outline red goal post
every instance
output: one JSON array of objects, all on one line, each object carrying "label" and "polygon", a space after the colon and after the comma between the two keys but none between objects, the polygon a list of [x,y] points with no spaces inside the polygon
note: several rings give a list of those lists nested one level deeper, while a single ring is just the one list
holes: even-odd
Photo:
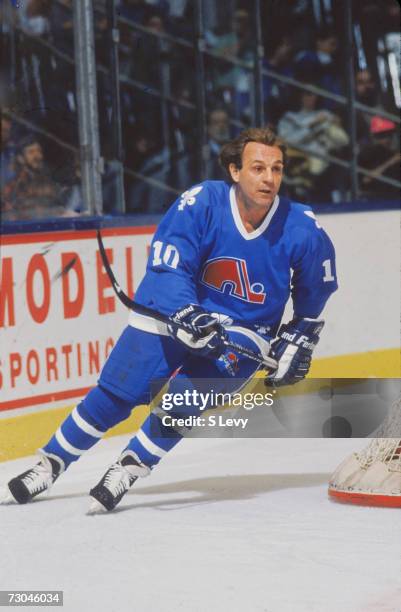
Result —
[{"label": "red goal post", "polygon": [[[377,437],[373,438],[366,447],[359,452],[354,453],[340,464],[333,474],[329,482],[328,494],[331,499],[345,503],[373,506],[401,508],[401,396],[392,406],[388,416],[376,433]],[[399,437],[389,437],[395,435]]]}]

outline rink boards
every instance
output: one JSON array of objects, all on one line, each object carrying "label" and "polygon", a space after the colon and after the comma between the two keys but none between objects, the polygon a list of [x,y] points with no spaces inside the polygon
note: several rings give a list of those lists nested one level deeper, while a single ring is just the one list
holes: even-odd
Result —
[{"label": "rink boards", "polygon": [[[0,366],[0,461],[31,453],[42,444],[75,403],[95,384],[102,367],[127,320],[127,312],[114,295],[102,266],[96,242],[96,230],[100,219],[88,219],[81,221],[66,220],[19,226],[1,237],[0,292],[1,361]],[[324,313],[327,323],[314,360],[311,377],[400,377],[400,293],[399,272],[400,235],[398,210],[379,211],[324,214],[320,220],[335,244],[340,288],[330,301]],[[117,278],[123,289],[132,296],[143,276],[155,225],[137,225],[135,219],[112,219],[113,226],[102,229],[106,249]],[[144,408],[134,411],[133,417],[119,427],[117,433],[125,433],[137,428],[146,413]]]}]

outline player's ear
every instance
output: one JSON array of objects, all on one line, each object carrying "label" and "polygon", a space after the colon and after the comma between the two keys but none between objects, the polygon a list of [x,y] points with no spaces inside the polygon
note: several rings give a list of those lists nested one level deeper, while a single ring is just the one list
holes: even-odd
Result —
[{"label": "player's ear", "polygon": [[230,163],[229,165],[229,169],[230,175],[232,179],[235,183],[238,183],[239,181],[239,174],[240,170],[234,163]]}]

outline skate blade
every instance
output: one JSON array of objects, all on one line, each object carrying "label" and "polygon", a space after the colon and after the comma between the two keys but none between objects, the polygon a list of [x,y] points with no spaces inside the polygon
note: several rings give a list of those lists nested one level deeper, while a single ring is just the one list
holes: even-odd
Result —
[{"label": "skate blade", "polygon": [[99,501],[94,498],[91,498],[91,502],[89,508],[87,512],[87,516],[91,516],[108,513],[108,511]]},{"label": "skate blade", "polygon": [[6,505],[17,504],[17,502],[13,496],[8,488],[9,487],[1,487],[0,490],[0,505]]}]

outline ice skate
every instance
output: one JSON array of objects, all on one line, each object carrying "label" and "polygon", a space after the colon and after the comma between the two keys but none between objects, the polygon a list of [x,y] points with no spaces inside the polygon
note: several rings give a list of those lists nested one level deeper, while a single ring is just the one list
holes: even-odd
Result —
[{"label": "ice skate", "polygon": [[0,503],[5,504],[11,504],[13,503],[24,504],[29,502],[39,494],[49,491],[55,481],[63,470],[62,461],[44,454],[37,465],[9,481],[0,498]]},{"label": "ice skate", "polygon": [[137,456],[130,451],[125,451],[121,456],[116,463],[112,464],[97,485],[89,491],[92,498],[88,513],[90,515],[102,513],[113,510],[138,478],[147,476],[150,472],[150,468],[140,462]]}]

